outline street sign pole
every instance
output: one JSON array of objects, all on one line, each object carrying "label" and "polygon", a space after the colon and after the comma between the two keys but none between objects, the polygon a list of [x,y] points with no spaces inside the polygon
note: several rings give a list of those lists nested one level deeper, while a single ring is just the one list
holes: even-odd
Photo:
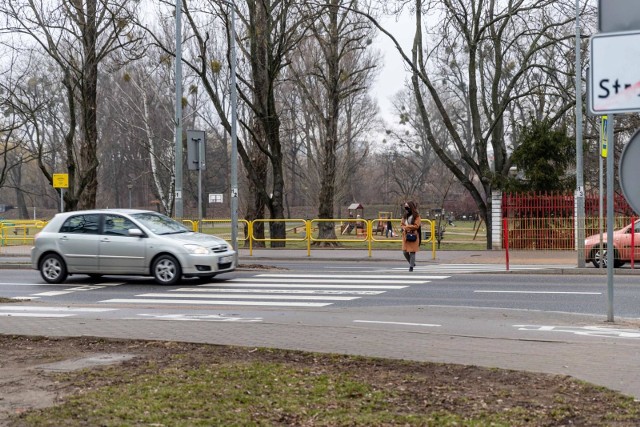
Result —
[{"label": "street sign pole", "polygon": [[576,107],[576,189],[575,193],[576,209],[575,220],[576,218],[576,233],[577,265],[582,269],[585,265],[583,253],[585,233],[584,229],[585,227],[584,188],[583,167],[583,136],[582,97],[582,78],[580,20],[580,0],[576,0],[576,25],[575,48],[575,85]]},{"label": "street sign pole", "polygon": [[[614,256],[615,252],[613,246],[614,239],[613,235],[614,227],[614,205],[613,201],[614,197],[614,149],[611,154],[607,156],[607,165],[606,169],[607,177],[607,240],[608,244],[607,251],[607,289],[608,299],[607,322],[614,322],[613,303],[614,264],[615,260]],[[614,141],[614,136],[613,132],[614,126],[614,115],[611,114],[607,122],[607,139],[612,145]],[[601,251],[601,260],[603,259]]]}]

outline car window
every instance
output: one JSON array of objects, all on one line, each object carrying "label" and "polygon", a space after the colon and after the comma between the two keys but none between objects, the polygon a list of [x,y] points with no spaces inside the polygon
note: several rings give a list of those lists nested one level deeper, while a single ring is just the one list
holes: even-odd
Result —
[{"label": "car window", "polygon": [[126,218],[118,215],[105,215],[105,218],[103,230],[103,234],[110,235],[129,236],[128,231],[133,228],[138,228],[133,222]]},{"label": "car window", "polygon": [[98,234],[99,214],[85,214],[83,215],[78,215],[68,218],[63,224],[60,230],[60,233],[87,234]]},{"label": "car window", "polygon": [[175,234],[189,232],[190,230],[178,222],[162,214],[145,212],[145,213],[134,214],[133,217],[154,233],[162,235],[165,234]]}]

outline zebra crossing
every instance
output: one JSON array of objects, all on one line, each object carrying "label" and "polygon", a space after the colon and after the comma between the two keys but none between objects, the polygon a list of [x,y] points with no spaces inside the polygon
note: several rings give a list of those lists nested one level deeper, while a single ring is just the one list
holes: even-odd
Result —
[{"label": "zebra crossing", "polygon": [[322,274],[258,274],[251,277],[237,278],[222,282],[191,287],[183,287],[159,293],[155,292],[138,294],[131,298],[114,298],[100,301],[100,303],[113,304],[197,305],[210,306],[214,305],[233,306],[280,307],[313,308],[327,307],[338,302],[346,302],[379,295],[392,290],[400,290],[413,285],[425,284],[435,280],[441,280],[450,277],[443,275],[432,275],[356,274],[338,274],[326,273]]}]

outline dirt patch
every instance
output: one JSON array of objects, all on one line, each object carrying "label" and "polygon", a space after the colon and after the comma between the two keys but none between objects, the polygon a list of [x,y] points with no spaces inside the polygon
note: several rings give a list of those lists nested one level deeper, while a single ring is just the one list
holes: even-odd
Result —
[{"label": "dirt patch", "polygon": [[[479,413],[514,412],[518,421],[509,425],[566,425],[597,426],[601,425],[632,426],[640,425],[640,403],[605,389],[561,376],[467,366],[374,359],[337,355],[325,355],[292,351],[191,344],[187,343],[114,340],[87,337],[66,339],[0,336],[0,425],[22,425],[16,415],[32,409],[48,407],[63,402],[66,397],[106,385],[115,386],[135,376],[153,373],[153,366],[165,366],[171,360],[172,368],[185,371],[224,361],[253,362],[275,362],[333,375],[346,373],[373,386],[376,390],[394,390],[394,407],[405,407],[414,411],[430,412],[445,411],[476,418]],[[118,375],[105,377],[78,372],[77,377],[44,372],[40,369],[42,365],[104,353],[136,355],[118,365]],[[300,425],[293,421],[279,425]],[[93,368],[94,372],[104,368]]]}]

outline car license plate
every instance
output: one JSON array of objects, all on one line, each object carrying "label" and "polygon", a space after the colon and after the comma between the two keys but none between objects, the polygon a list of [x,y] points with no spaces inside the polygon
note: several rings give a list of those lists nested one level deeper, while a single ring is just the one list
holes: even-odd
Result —
[{"label": "car license plate", "polygon": [[219,264],[225,264],[230,263],[233,261],[233,257],[231,256],[222,256],[224,257],[220,257],[218,261]]}]

